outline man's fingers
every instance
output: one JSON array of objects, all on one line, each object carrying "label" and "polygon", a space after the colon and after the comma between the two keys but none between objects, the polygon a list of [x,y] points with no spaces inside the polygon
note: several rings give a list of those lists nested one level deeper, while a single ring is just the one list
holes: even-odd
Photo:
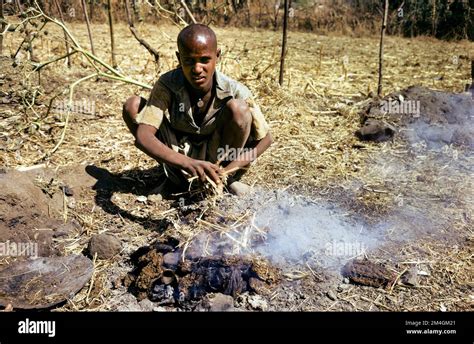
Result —
[{"label": "man's fingers", "polygon": [[218,174],[212,167],[208,167],[206,171],[207,173],[216,184],[220,184],[221,183],[221,179],[219,178]]},{"label": "man's fingers", "polygon": [[206,181],[206,174],[203,168],[199,167],[195,170],[197,170],[197,173],[200,178],[201,181],[204,182]]}]

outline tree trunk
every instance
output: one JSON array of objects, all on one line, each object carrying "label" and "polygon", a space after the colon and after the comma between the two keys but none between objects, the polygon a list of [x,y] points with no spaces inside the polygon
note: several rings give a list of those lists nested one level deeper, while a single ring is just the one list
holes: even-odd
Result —
[{"label": "tree trunk", "polygon": [[118,66],[116,61],[115,50],[114,29],[113,26],[113,22],[112,9],[111,0],[108,0],[107,4],[108,8],[108,14],[110,31],[111,45],[111,54],[112,64],[113,68],[117,68]]},{"label": "tree trunk", "polygon": [[283,30],[282,49],[280,65],[280,68],[279,83],[281,87],[283,83],[284,67],[285,59],[287,51],[287,36],[288,18],[288,14],[289,10],[288,1],[290,0],[285,0],[284,5],[284,13]]},{"label": "tree trunk", "polygon": [[[4,0],[0,0],[0,20],[2,20],[2,23],[0,27],[2,34],[5,29],[5,24],[3,23],[4,17],[4,8],[3,4]],[[3,35],[1,35],[0,38],[0,57],[3,53]]]},{"label": "tree trunk", "polygon": [[382,95],[382,91],[383,85],[382,87],[383,67],[383,54],[384,42],[384,38],[387,22],[389,4],[389,0],[384,0],[384,12],[382,25],[381,34],[380,44],[379,57],[379,76],[377,92],[378,96],[381,97]]},{"label": "tree trunk", "polygon": [[[64,19],[63,15],[62,10],[58,2],[58,0],[54,0],[56,6],[60,16],[61,21],[64,25]],[[69,40],[67,34],[65,30],[64,33],[66,50],[66,54],[69,54],[70,52]],[[66,58],[67,62],[67,65],[70,69],[71,65],[71,57],[69,56]]]},{"label": "tree trunk", "polygon": [[89,17],[88,17],[86,5],[85,0],[83,0],[81,1],[84,17],[86,22],[91,49],[91,53],[94,55],[95,55],[95,51],[93,41],[92,35],[90,27]]}]

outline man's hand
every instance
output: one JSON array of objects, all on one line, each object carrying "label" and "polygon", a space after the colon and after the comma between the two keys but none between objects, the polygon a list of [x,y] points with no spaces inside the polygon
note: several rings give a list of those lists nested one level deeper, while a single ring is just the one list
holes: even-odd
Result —
[{"label": "man's hand", "polygon": [[191,175],[199,178],[202,182],[206,182],[206,175],[218,185],[222,183],[222,182],[219,176],[220,172],[220,168],[216,164],[206,161],[189,158],[182,166],[182,168]]}]

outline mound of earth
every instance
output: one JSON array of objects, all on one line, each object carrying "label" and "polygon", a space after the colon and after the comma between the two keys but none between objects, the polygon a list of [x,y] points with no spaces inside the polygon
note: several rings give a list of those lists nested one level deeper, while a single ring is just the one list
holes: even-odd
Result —
[{"label": "mound of earth", "polygon": [[365,109],[361,117],[362,123],[366,127],[375,123],[380,132],[380,135],[370,132],[370,136],[361,136],[362,127],[357,134],[361,139],[376,140],[386,134],[387,128],[396,128],[401,135],[411,143],[424,142],[430,147],[436,147],[446,144],[452,144],[469,148],[474,148],[474,100],[469,92],[460,94],[437,91],[422,87],[413,86],[404,90],[393,93],[381,99],[371,102]]},{"label": "mound of earth", "polygon": [[57,172],[42,167],[26,172],[12,170],[0,169],[0,281],[0,306],[26,309],[51,307],[63,301],[80,290],[92,276],[92,262],[86,257],[73,255],[63,256],[63,240],[81,230],[81,226],[75,221],[64,221],[64,215],[68,208],[75,202],[74,197],[79,197],[84,190],[90,188],[96,180],[88,175],[83,168],[77,167]]}]

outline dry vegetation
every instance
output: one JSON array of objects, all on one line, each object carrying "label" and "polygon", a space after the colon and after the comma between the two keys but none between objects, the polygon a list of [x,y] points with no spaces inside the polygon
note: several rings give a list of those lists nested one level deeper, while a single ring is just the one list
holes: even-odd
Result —
[{"label": "dry vegetation", "polygon": [[[377,61],[378,39],[337,36],[321,36],[309,33],[289,33],[289,47],[284,87],[277,86],[281,34],[272,31],[234,28],[216,28],[223,54],[218,67],[222,72],[248,85],[258,100],[274,134],[275,144],[262,156],[245,177],[246,182],[257,184],[268,190],[287,188],[293,192],[317,199],[335,199],[345,192],[344,199],[371,214],[382,214],[395,205],[397,194],[387,181],[395,175],[383,177],[373,171],[369,157],[403,155],[403,144],[399,142],[379,144],[360,143],[353,134],[360,125],[359,112],[370,100],[377,83]],[[387,261],[398,251],[398,265],[391,265],[398,275],[413,264],[427,264],[432,273],[420,288],[396,287],[390,290],[351,286],[340,293],[336,301],[324,298],[324,288],[332,288],[330,284],[318,285],[316,275],[307,270],[296,283],[295,288],[308,296],[287,306],[284,302],[286,293],[276,293],[272,299],[277,309],[304,310],[439,310],[441,304],[451,310],[467,310],[473,297],[467,293],[472,279],[472,229],[468,220],[462,223],[453,222],[450,230],[464,240],[455,247],[434,241],[404,243],[373,254],[374,260]],[[138,94],[147,97],[147,90],[110,80],[90,80],[77,86],[73,99],[95,103],[95,115],[73,113],[63,143],[47,162],[50,167],[92,164],[138,183],[143,170],[152,169],[156,164],[133,146],[133,139],[122,122],[121,107],[128,96]],[[54,111],[45,117],[47,106],[52,96],[63,91],[71,83],[89,74],[84,69],[85,61],[74,55],[72,69],[68,69],[62,62],[46,67],[41,73],[41,88],[37,88],[38,76],[23,65],[0,73],[10,73],[19,95],[29,100],[36,89],[43,93],[36,95],[36,105],[28,106],[21,102],[8,108],[2,107],[2,139],[4,143],[0,161],[1,166],[9,167],[32,166],[57,144],[64,126],[64,117]],[[387,94],[416,84],[451,92],[463,92],[465,84],[470,83],[469,62],[474,56],[474,44],[470,42],[444,42],[429,38],[409,39],[386,37],[384,90]],[[69,240],[64,252],[82,252],[91,234],[102,232],[113,232],[125,243],[124,250],[126,254],[160,236],[156,230],[156,219],[176,216],[170,204],[164,202],[156,206],[145,206],[138,202],[134,193],[116,193],[113,202],[142,221],[135,221],[97,207],[95,191],[90,190],[68,215],[80,220],[84,232]],[[176,26],[140,25],[139,31],[162,55],[158,69],[146,50],[140,47],[122,23],[115,26],[118,65],[123,73],[150,86],[159,75],[175,66],[175,38],[179,30]],[[114,274],[123,273],[127,268],[124,262],[95,261],[95,273],[90,285],[65,306],[63,310],[112,309],[118,294],[109,287]],[[44,61],[64,53],[63,33],[51,25],[47,35],[41,34],[34,46],[37,57]],[[93,24],[97,55],[106,61],[111,59],[107,25]],[[87,32],[84,24],[70,24],[71,30],[84,47],[88,47]],[[20,42],[19,35],[7,35],[5,42],[7,52],[14,52]],[[456,214],[463,211],[472,218],[472,204],[461,204]],[[404,184],[402,192],[408,193],[412,186]],[[355,192],[354,182],[362,184]],[[181,237],[195,234],[178,233]]]}]

